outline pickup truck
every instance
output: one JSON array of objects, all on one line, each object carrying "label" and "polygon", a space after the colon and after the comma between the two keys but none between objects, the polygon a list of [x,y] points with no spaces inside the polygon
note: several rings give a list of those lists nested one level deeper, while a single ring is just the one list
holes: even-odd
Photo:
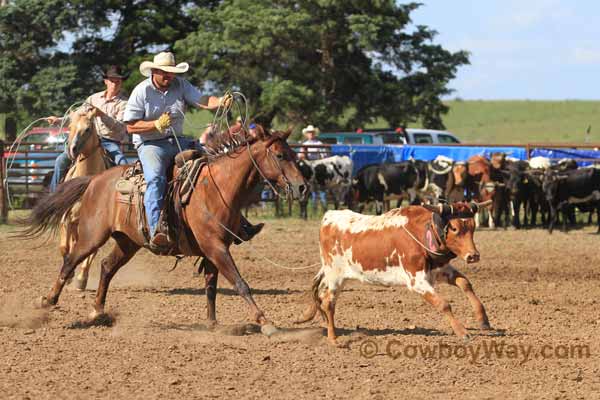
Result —
[{"label": "pickup truck", "polygon": [[461,142],[452,132],[426,129],[406,128],[407,140],[393,130],[370,130],[362,133],[350,132],[323,132],[319,134],[318,139],[325,144],[371,144],[375,145],[392,144],[402,145],[403,144],[455,144]]}]

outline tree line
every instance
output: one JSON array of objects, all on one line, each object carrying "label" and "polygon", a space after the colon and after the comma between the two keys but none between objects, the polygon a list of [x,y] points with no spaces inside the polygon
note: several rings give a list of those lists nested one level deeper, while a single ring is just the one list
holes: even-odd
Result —
[{"label": "tree line", "polygon": [[448,85],[460,66],[469,63],[467,51],[450,52],[435,42],[436,31],[430,27],[411,24],[411,14],[421,5],[417,3],[398,4],[393,0],[164,0],[160,1],[140,0],[3,0],[0,11],[0,112],[13,116],[22,125],[31,119],[50,114],[61,114],[73,103],[102,88],[99,68],[108,64],[122,64],[131,74],[124,85],[128,91],[143,79],[138,69],[139,64],[161,50],[174,51],[178,61],[188,61],[192,67],[186,76],[196,85],[218,93],[230,88],[244,93],[250,102],[250,113],[262,124],[312,123],[326,129],[336,128],[353,129],[382,117],[393,127],[420,121],[426,128],[443,129],[442,115],[448,111],[440,98],[452,92]]}]

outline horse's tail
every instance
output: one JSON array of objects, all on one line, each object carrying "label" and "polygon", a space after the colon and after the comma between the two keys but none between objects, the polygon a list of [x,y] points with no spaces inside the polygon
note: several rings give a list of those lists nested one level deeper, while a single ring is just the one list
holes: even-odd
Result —
[{"label": "horse's tail", "polygon": [[38,237],[50,230],[54,235],[60,225],[64,217],[81,198],[89,185],[91,180],[91,176],[85,176],[76,178],[66,181],[57,187],[57,191],[40,200],[27,218],[20,220],[20,224],[27,227],[22,231],[15,236],[29,239]]},{"label": "horse's tail", "polygon": [[322,282],[326,272],[322,268],[313,279],[313,283],[311,289],[311,293],[312,301],[302,315],[295,323],[302,323],[310,321],[315,317],[317,311],[320,311],[324,319],[326,318],[321,306],[322,301],[320,295],[320,291]]}]

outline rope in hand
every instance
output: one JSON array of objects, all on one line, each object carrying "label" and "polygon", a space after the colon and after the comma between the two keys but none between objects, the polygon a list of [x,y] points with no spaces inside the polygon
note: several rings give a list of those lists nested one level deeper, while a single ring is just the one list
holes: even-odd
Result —
[{"label": "rope in hand", "polygon": [[[8,150],[9,156],[7,162],[4,167],[4,184],[7,196],[8,205],[10,209],[14,209],[12,202],[12,196],[11,198],[8,177],[8,172],[12,167],[17,157],[19,148],[21,145],[23,140],[29,131],[31,127],[41,121],[47,121],[44,116],[33,121],[22,130],[19,133]],[[59,133],[60,137],[64,136],[62,132],[65,124],[74,107],[86,103],[81,100],[70,105],[61,119],[61,124],[59,127]],[[24,179],[28,179],[27,175]]]}]

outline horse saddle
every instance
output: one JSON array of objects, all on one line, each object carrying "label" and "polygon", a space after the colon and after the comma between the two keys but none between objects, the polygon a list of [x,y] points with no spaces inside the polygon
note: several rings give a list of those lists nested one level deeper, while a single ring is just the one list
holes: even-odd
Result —
[{"label": "horse saddle", "polygon": [[[202,168],[206,163],[206,159],[202,158],[202,154],[195,150],[187,150],[178,154],[175,158],[175,167],[174,178],[169,184],[170,188],[176,182],[177,191],[183,205],[188,203],[196,181]],[[139,160],[126,169],[123,174],[117,181],[115,185],[118,201],[128,204],[136,204],[142,200],[147,187],[144,177],[141,163]],[[167,174],[171,176],[171,169]]]},{"label": "horse saddle", "polygon": [[143,172],[141,163],[139,160],[127,168],[122,176],[116,182],[115,187],[117,194],[117,201],[127,204],[136,204],[140,203],[146,190],[146,183],[143,176]]},{"label": "horse saddle", "polygon": [[196,181],[202,168],[206,163],[206,159],[201,157],[201,153],[194,150],[189,150],[178,154],[175,158],[175,166],[167,170],[167,175],[174,178],[169,182],[165,197],[165,204],[158,223],[165,228],[163,233],[167,234],[172,245],[167,249],[156,250],[149,247],[149,235],[143,198],[147,187],[143,174],[141,162],[137,162],[125,169],[122,175],[117,181],[115,185],[117,201],[127,205],[127,216],[125,220],[129,220],[132,208],[136,210],[138,228],[145,239],[147,247],[155,253],[165,255],[181,253],[180,246],[183,241],[187,243],[189,248],[189,242],[185,237],[185,230],[179,223],[183,207],[188,204]]}]

